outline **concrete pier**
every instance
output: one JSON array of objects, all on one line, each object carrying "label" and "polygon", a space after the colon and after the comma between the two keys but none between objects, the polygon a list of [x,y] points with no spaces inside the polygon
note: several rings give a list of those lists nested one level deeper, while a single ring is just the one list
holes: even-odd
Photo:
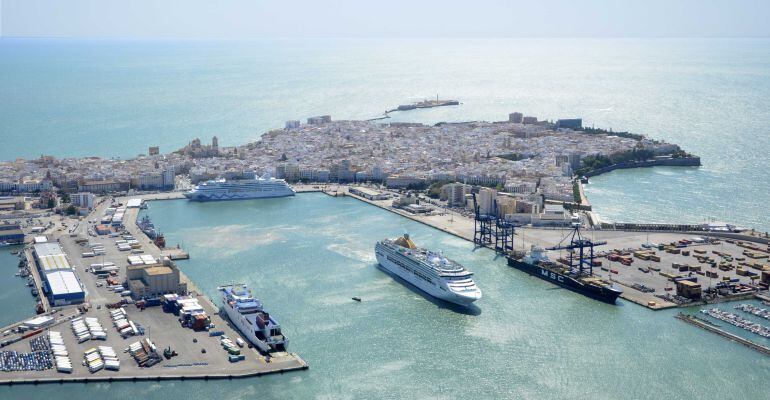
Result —
[{"label": "concrete pier", "polygon": [[42,304],[44,313],[48,313],[52,310],[50,303],[48,299],[45,295],[43,289],[43,283],[42,278],[36,262],[33,256],[31,248],[27,248],[23,251],[28,262],[30,274],[33,278],[34,284],[39,293],[38,298]]},{"label": "concrete pier", "polygon": [[694,316],[680,313],[674,317],[694,326],[696,326],[707,331],[714,333],[741,344],[766,355],[770,356],[770,348],[753,342],[749,340],[725,331],[715,326],[711,325],[700,319]]}]

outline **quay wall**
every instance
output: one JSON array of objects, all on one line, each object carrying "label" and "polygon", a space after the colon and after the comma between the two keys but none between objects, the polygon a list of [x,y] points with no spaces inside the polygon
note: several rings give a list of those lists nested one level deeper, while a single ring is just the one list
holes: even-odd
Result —
[{"label": "quay wall", "polygon": [[699,225],[675,224],[653,224],[631,223],[601,223],[600,230],[612,230],[628,232],[671,232],[719,238],[733,239],[767,245],[770,245],[770,238],[749,235],[741,233],[731,232],[719,232],[703,230]]},{"label": "quay wall", "polygon": [[701,166],[700,157],[684,157],[682,158],[671,158],[629,162],[615,164],[594,170],[585,174],[586,177],[593,177],[619,169],[641,168],[659,166]]},{"label": "quay wall", "polygon": [[121,375],[107,376],[63,376],[43,378],[26,378],[0,379],[0,385],[4,385],[9,386],[30,384],[34,385],[43,384],[82,383],[107,382],[128,382],[151,381],[160,381],[175,380],[179,381],[192,380],[227,380],[260,377],[264,375],[279,374],[300,370],[306,370],[310,368],[305,361],[297,358],[301,365],[299,367],[293,366],[267,370],[256,370],[240,373],[185,374],[161,375],[147,375],[125,376]]},{"label": "quay wall", "polygon": [[[400,210],[372,201],[360,196],[355,195],[347,191],[343,192],[330,194],[331,193],[323,192],[333,197],[343,196],[347,196],[390,212],[401,216],[430,227],[437,229],[461,239],[473,242],[473,237],[462,234],[448,229],[420,218],[416,215],[411,214],[405,211]],[[482,245],[485,247],[494,250],[493,245]]]},{"label": "quay wall", "polygon": [[753,342],[749,340],[725,331],[714,326],[709,325],[696,317],[680,313],[674,317],[689,324],[690,324],[716,334],[741,344],[766,355],[770,356],[770,348]]}]

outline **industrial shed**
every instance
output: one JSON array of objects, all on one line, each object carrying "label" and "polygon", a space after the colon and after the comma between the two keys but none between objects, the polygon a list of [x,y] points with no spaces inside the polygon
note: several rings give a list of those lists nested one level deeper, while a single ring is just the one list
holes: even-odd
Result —
[{"label": "industrial shed", "polygon": [[61,305],[81,303],[85,300],[85,293],[81,285],[74,272],[65,270],[50,272],[45,274],[45,279],[51,301],[55,305]]}]

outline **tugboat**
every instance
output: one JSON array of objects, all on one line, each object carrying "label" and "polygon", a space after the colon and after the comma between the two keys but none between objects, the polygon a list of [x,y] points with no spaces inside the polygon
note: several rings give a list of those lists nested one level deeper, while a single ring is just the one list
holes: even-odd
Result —
[{"label": "tugboat", "polygon": [[[507,257],[509,266],[516,268],[547,281],[573,291],[606,303],[614,304],[623,291],[611,283],[599,277],[593,275],[594,246],[606,244],[606,242],[594,242],[580,235],[580,224],[575,222],[570,239],[570,244],[556,246],[545,249],[533,245],[530,252],[523,254],[514,254]],[[568,260],[562,260],[563,264],[553,262],[548,258],[546,250],[570,250]],[[584,254],[584,248],[589,248],[589,254]],[[574,250],[577,250],[577,259]]]},{"label": "tugboat", "polygon": [[165,248],[166,244],[165,238],[163,234],[158,234],[154,239],[154,241],[155,245],[161,249]]}]

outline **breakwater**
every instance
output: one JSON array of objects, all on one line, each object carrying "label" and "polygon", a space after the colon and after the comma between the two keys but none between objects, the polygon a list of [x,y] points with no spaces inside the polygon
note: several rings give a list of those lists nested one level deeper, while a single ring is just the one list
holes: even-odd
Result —
[{"label": "breakwater", "polygon": [[435,100],[424,100],[424,101],[407,104],[400,105],[395,108],[385,111],[381,117],[373,118],[366,120],[369,121],[373,121],[385,119],[390,118],[389,115],[391,113],[401,111],[408,111],[418,109],[423,109],[447,106],[459,105],[461,103],[457,100],[443,100],[437,99]]},{"label": "breakwater", "polygon": [[696,326],[705,330],[719,335],[723,337],[741,344],[763,354],[770,356],[770,348],[756,343],[731,333],[725,331],[709,324],[705,321],[694,316],[682,313],[679,313],[674,317],[689,324]]},{"label": "breakwater", "polygon": [[702,165],[699,157],[684,157],[680,158],[666,158],[641,161],[636,161],[620,163],[601,168],[583,174],[588,178],[610,172],[619,169],[641,168],[659,166],[693,166],[697,167]]},{"label": "breakwater", "polygon": [[627,223],[612,223],[602,222],[594,226],[602,230],[610,230],[628,232],[671,232],[729,239],[739,240],[768,245],[770,245],[770,238],[736,232],[727,232],[711,231],[707,229],[702,225],[694,224],[681,224]]}]

